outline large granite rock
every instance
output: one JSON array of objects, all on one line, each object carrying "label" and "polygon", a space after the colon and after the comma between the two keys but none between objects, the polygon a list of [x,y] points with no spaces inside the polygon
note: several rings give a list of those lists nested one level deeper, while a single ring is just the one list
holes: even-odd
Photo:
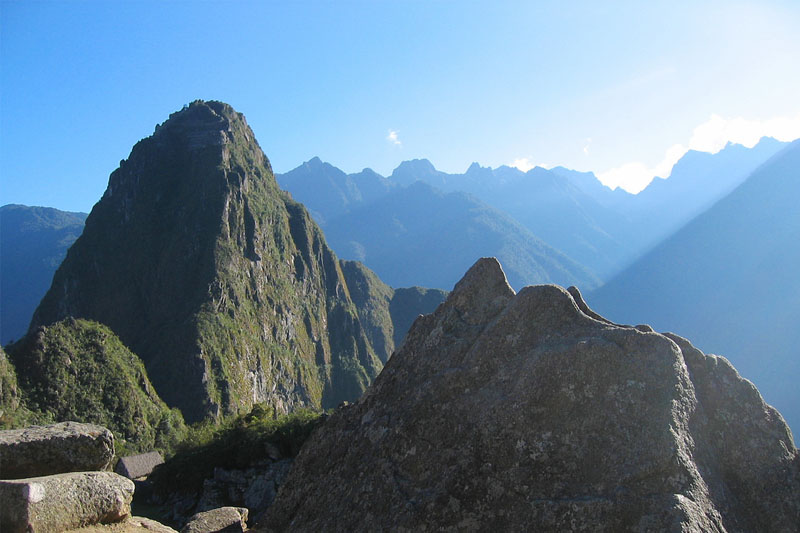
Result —
[{"label": "large granite rock", "polygon": [[677,336],[656,334],[649,329],[621,326],[587,315],[586,304],[558,286],[529,286],[515,295],[496,260],[484,258],[475,264],[435,313],[417,319],[403,345],[359,402],[334,414],[307,442],[259,529],[275,531],[796,531],[800,520],[800,458],[790,432],[779,413],[764,403],[756,389],[723,358],[704,354]]},{"label": "large granite rock", "polygon": [[135,488],[132,481],[111,472],[72,472],[61,474],[17,480],[0,481],[0,530],[4,533],[21,533],[34,531],[38,533],[60,532],[92,524],[116,522],[125,519],[130,513],[130,506]]},{"label": "large granite rock", "polygon": [[15,479],[42,476],[60,473],[108,469],[114,456],[114,435],[107,429],[100,426],[75,422],[61,422],[52,425],[44,426],[32,426],[22,429],[0,431],[0,479]]}]

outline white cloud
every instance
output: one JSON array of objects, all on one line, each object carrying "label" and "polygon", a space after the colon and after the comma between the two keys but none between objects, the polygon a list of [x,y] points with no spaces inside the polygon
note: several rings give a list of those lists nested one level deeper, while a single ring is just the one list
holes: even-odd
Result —
[{"label": "white cloud", "polygon": [[750,120],[739,117],[728,119],[713,114],[709,120],[695,127],[687,146],[676,144],[669,148],[660,162],[651,167],[641,162],[630,162],[597,174],[601,182],[613,188],[620,187],[632,193],[637,193],[646,187],[655,176],[668,177],[674,164],[689,150],[716,153],[725,147],[730,142],[750,147],[754,147],[763,136],[770,136],[782,141],[790,141],[800,138],[800,113],[792,117],[779,117],[763,120]]},{"label": "white cloud", "polygon": [[592,142],[592,139],[587,137],[585,146],[583,148],[583,152],[587,157],[589,154],[589,148]]},{"label": "white cloud", "polygon": [[536,166],[530,159],[526,157],[522,157],[514,160],[509,166],[515,167],[521,171],[526,172]]},{"label": "white cloud", "polygon": [[640,162],[630,162],[604,172],[598,173],[597,176],[600,181],[611,188],[621,187],[628,192],[637,193],[646,187],[655,176],[666,177],[670,174],[673,166],[688,150],[684,145],[676,144],[669,148],[662,159],[657,165],[650,167]]},{"label": "white cloud", "polygon": [[511,163],[507,166],[514,167],[522,171],[526,172],[536,167],[540,167],[542,168],[549,169],[555,166],[548,163],[544,163],[540,162],[536,163],[531,158],[527,157],[522,157],[516,159]]},{"label": "white cloud", "polygon": [[396,146],[402,146],[402,142],[399,140],[398,136],[398,132],[390,129],[386,138],[390,143]]},{"label": "white cloud", "polygon": [[753,147],[763,136],[770,136],[782,141],[791,141],[800,137],[800,113],[793,117],[777,117],[765,120],[750,120],[740,117],[727,119],[715,114],[706,122],[695,128],[689,144],[690,149],[706,152],[715,153],[724,148],[728,142],[741,144],[747,147]]}]

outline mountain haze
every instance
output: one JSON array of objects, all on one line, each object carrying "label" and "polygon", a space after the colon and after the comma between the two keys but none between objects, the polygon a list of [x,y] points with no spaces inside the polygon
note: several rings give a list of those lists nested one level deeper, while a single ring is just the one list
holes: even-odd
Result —
[{"label": "mountain haze", "polygon": [[179,407],[189,421],[241,412],[258,402],[266,402],[284,412],[299,406],[328,407],[358,397],[382,366],[362,327],[338,261],[305,208],[280,191],[269,164],[242,115],[224,103],[195,101],[157,127],[153,135],[137,143],[130,155],[110,177],[107,191],[88,216],[83,234],[70,249],[32,320],[31,330],[71,316],[96,320],[108,326],[143,360],[155,388],[169,405]]},{"label": "mountain haze", "polygon": [[707,209],[738,186],[758,167],[785,147],[787,143],[766,137],[752,148],[730,143],[718,153],[713,154],[690,150],[673,167],[668,179],[656,178],[642,191],[630,200],[627,208],[647,233],[643,242],[645,246],[655,244]]},{"label": "mountain haze", "polygon": [[26,332],[34,311],[51,284],[53,275],[66,254],[69,247],[82,232],[86,217],[86,213],[73,213],[45,207],[32,207],[21,205],[5,205],[0,208],[0,343],[4,344],[22,337]]},{"label": "mountain haze", "polygon": [[735,364],[742,374],[757,385],[767,401],[776,406],[795,430],[800,428],[800,394],[796,385],[800,380],[800,330],[797,319],[800,314],[800,282],[797,273],[800,268],[800,211],[796,206],[800,193],[800,141],[795,141],[764,164],[732,192],[588,297],[589,302],[603,315],[622,323],[646,322],[661,331],[668,330],[692,338],[701,349],[725,355]]},{"label": "mountain haze", "polygon": [[444,193],[421,181],[399,189],[371,203],[365,204],[330,222],[325,229],[328,242],[344,257],[361,261],[392,286],[416,285],[450,289],[464,270],[479,256],[494,255],[505,261],[510,282],[515,287],[548,282],[594,288],[600,282],[590,271],[533,235],[513,219],[471,196],[463,193]]},{"label": "mountain haze", "polygon": [[[352,214],[404,188],[423,183],[446,193],[467,193],[516,221],[536,237],[580,264],[594,276],[604,280],[609,279],[660,241],[740,184],[753,170],[787,144],[766,137],[752,148],[731,144],[716,154],[689,151],[676,163],[668,179],[655,178],[647,188],[637,195],[603,185],[593,173],[575,171],[560,167],[548,169],[537,167],[525,172],[513,167],[503,166],[493,169],[474,163],[461,175],[438,171],[428,159],[404,160],[387,179],[369,169],[357,174],[348,174],[316,158],[285,174],[278,176],[279,183],[296,198],[306,204],[323,228],[336,227],[337,237],[334,248],[348,257],[364,257],[351,248],[339,249],[347,230],[338,219],[348,217],[354,235],[362,231],[359,226],[365,222]],[[442,238],[469,240],[465,235],[455,233]],[[419,251],[408,250],[408,257],[420,261]],[[529,276],[528,284],[544,281]],[[516,279],[506,259],[510,278]],[[388,232],[384,237],[388,240],[394,236]],[[362,241],[359,233],[352,241]]]}]

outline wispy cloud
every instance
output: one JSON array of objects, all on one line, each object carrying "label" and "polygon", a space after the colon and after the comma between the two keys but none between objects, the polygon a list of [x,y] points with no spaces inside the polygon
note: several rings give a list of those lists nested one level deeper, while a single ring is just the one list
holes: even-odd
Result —
[{"label": "wispy cloud", "polygon": [[589,154],[589,148],[592,142],[592,140],[591,138],[587,138],[586,141],[586,143],[583,148],[583,152],[587,157]]},{"label": "wispy cloud", "polygon": [[674,164],[689,150],[693,150],[711,153],[717,153],[729,143],[741,144],[747,147],[754,147],[763,136],[773,137],[781,141],[790,141],[800,138],[800,113],[794,116],[779,117],[763,120],[751,120],[740,117],[732,118],[724,118],[715,114],[710,119],[694,128],[692,135],[687,145],[676,144],[669,148],[660,162],[652,167],[640,162],[630,162],[597,174],[600,181],[612,188],[619,186],[632,193],[637,193],[646,187],[655,176],[668,177]]},{"label": "wispy cloud", "polygon": [[398,136],[398,132],[390,129],[386,138],[388,142],[396,146],[402,146],[402,142],[399,140]]}]

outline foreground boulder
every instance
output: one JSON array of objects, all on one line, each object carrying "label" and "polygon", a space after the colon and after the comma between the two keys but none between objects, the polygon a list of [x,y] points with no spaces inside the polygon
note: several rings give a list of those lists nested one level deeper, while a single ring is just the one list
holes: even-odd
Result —
[{"label": "foreground boulder", "polygon": [[112,433],[102,426],[72,422],[63,422],[45,426],[33,426],[23,429],[0,431],[0,479],[16,479],[41,476],[60,473],[108,469],[114,456],[114,438]]},{"label": "foreground boulder", "polygon": [[724,358],[704,354],[679,337],[660,335],[647,328],[622,327],[591,316],[581,298],[555,286],[527,287],[515,295],[496,260],[484,259],[475,264],[434,314],[417,319],[402,346],[359,402],[334,414],[307,442],[259,529],[273,531],[456,530],[479,531],[796,531],[800,518],[800,458],[789,430],[779,413],[764,403],[754,386],[740,376]]},{"label": "foreground boulder", "polygon": [[0,481],[0,530],[4,533],[31,532],[60,532],[92,524],[116,522],[128,517],[135,487],[132,481],[111,472],[72,472],[63,474],[17,480]]}]

